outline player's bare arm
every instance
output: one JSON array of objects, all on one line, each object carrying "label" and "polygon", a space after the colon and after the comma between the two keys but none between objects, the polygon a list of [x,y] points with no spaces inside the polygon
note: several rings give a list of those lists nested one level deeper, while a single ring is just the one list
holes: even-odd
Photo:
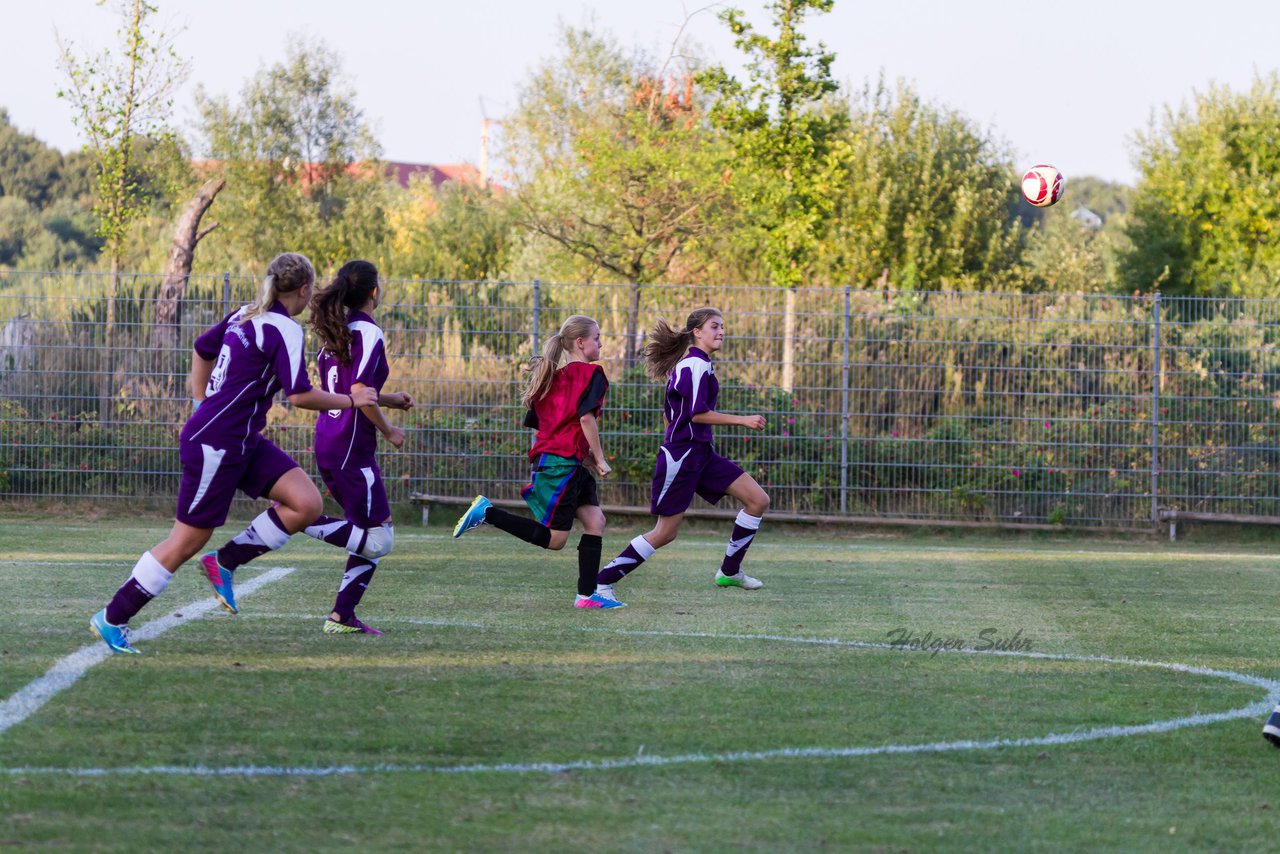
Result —
[{"label": "player's bare arm", "polygon": [[192,366],[189,375],[189,386],[192,399],[198,402],[203,401],[206,395],[206,390],[215,364],[214,360],[206,359],[198,353],[193,352]]},{"label": "player's bare arm", "polygon": [[358,390],[373,391],[375,395],[375,404],[360,406],[361,411],[374,425],[379,431],[397,450],[403,446],[405,435],[403,429],[390,424],[381,410],[379,404],[382,397],[373,389],[359,382],[351,384],[353,394]]},{"label": "player's bare arm", "polygon": [[594,414],[589,413],[580,417],[579,422],[590,449],[591,456],[587,467],[591,469],[603,480],[612,471],[604,456],[600,439],[597,419]]},{"label": "player's bare arm", "polygon": [[744,416],[734,415],[712,411],[694,414],[690,419],[693,423],[702,424],[707,424],[715,426],[740,426],[752,430],[762,430],[766,425],[766,419],[761,415],[748,415]]}]

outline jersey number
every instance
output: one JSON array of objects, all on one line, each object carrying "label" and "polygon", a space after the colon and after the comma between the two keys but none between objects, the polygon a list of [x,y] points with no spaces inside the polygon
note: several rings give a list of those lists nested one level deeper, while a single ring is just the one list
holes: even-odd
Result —
[{"label": "jersey number", "polygon": [[231,357],[231,351],[228,345],[224,344],[219,352],[206,389],[206,397],[210,396],[220,390],[224,382]]}]

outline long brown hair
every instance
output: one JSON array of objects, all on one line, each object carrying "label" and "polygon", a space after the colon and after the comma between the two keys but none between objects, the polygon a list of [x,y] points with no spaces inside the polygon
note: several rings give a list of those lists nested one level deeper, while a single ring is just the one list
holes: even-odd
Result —
[{"label": "long brown hair", "polygon": [[591,337],[592,328],[599,326],[592,318],[581,315],[573,315],[564,321],[558,333],[550,337],[544,346],[542,354],[531,359],[526,368],[530,375],[528,383],[522,395],[522,404],[526,407],[531,407],[549,391],[556,371],[576,339]]},{"label": "long brown hair", "polygon": [[351,359],[352,334],[348,327],[349,313],[364,306],[378,285],[378,272],[375,265],[365,260],[356,260],[345,263],[337,272],[329,284],[312,297],[310,324],[325,348],[341,364],[348,364]]},{"label": "long brown hair", "polygon": [[724,317],[718,309],[711,307],[704,307],[694,310],[688,317],[683,330],[677,331],[661,319],[655,323],[644,349],[642,357],[647,375],[656,381],[665,381],[694,341],[693,330],[700,328],[713,317]]},{"label": "long brown hair", "polygon": [[290,293],[304,287],[315,280],[314,267],[308,258],[300,253],[286,252],[275,257],[268,266],[267,272],[255,301],[241,317],[240,323],[244,323],[255,317],[267,313],[280,295]]}]

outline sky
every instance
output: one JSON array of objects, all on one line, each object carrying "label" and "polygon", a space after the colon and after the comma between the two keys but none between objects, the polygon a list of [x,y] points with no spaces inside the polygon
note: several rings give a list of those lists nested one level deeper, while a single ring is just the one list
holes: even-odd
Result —
[{"label": "sky", "polygon": [[[1280,4],[1272,0],[1084,0],[1050,3],[1013,0],[836,0],[833,12],[808,18],[803,32],[837,54],[832,73],[841,84],[857,88],[880,77],[909,80],[926,100],[961,113],[1010,148],[1019,167],[1050,162],[1068,176],[1091,176],[1131,184],[1137,180],[1133,138],[1167,107],[1176,108],[1214,84],[1245,91],[1256,77],[1280,68],[1275,36],[1280,32]],[[665,57],[681,29],[711,58],[740,74],[742,65],[726,28],[700,0],[359,0],[149,0],[160,8],[156,20],[168,30],[181,29],[175,46],[190,62],[190,78],[178,95],[172,122],[180,133],[193,137],[195,86],[235,99],[245,82],[260,69],[283,59],[287,37],[298,33],[323,41],[341,56],[347,76],[388,160],[421,163],[477,162],[482,118],[500,119],[515,106],[520,87],[536,66],[556,53],[558,26],[592,24],[628,44]],[[83,144],[67,103],[55,95],[66,80],[58,67],[58,35],[82,54],[116,45],[117,14],[91,0],[0,0],[4,48],[0,53],[0,103],[17,127],[66,152]],[[733,0],[759,29],[769,26],[765,0]]]}]

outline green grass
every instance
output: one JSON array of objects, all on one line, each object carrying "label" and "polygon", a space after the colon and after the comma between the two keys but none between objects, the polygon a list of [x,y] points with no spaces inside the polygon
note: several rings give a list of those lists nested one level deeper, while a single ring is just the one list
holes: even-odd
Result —
[{"label": "green grass", "polygon": [[[260,564],[297,569],[242,600],[240,618],[208,614],[139,644],[144,656],[111,656],[0,738],[0,844],[57,849],[605,851],[1265,850],[1275,845],[1277,753],[1260,738],[1261,716],[1165,732],[1053,745],[853,756],[783,757],[777,751],[1030,738],[1234,710],[1267,699],[1264,688],[1197,674],[1106,662],[923,652],[785,641],[822,638],[883,645],[896,629],[977,643],[983,630],[1028,641],[1033,652],[1174,662],[1279,680],[1276,565],[1265,547],[1055,538],[875,536],[767,527],[748,555],[749,570],[767,582],[762,591],[719,590],[710,583],[728,531],[694,527],[617,589],[630,608],[590,613],[571,609],[577,552],[544,553],[484,528],[455,543],[442,528],[402,524],[359,612],[384,638],[322,635],[342,561],[332,548],[301,537]],[[167,522],[115,518],[61,522],[9,513],[0,520],[0,597],[7,605],[0,641],[0,703],[92,639],[85,621],[124,579],[138,554],[165,534]],[[134,627],[209,597],[202,579],[188,566]],[[322,776],[205,776],[144,770],[243,767],[361,770]],[[511,772],[494,766],[622,761],[621,767]],[[606,536],[606,560],[636,531],[617,528]],[[627,759],[700,756],[708,760],[646,766]],[[130,769],[87,777],[49,769]]]}]

